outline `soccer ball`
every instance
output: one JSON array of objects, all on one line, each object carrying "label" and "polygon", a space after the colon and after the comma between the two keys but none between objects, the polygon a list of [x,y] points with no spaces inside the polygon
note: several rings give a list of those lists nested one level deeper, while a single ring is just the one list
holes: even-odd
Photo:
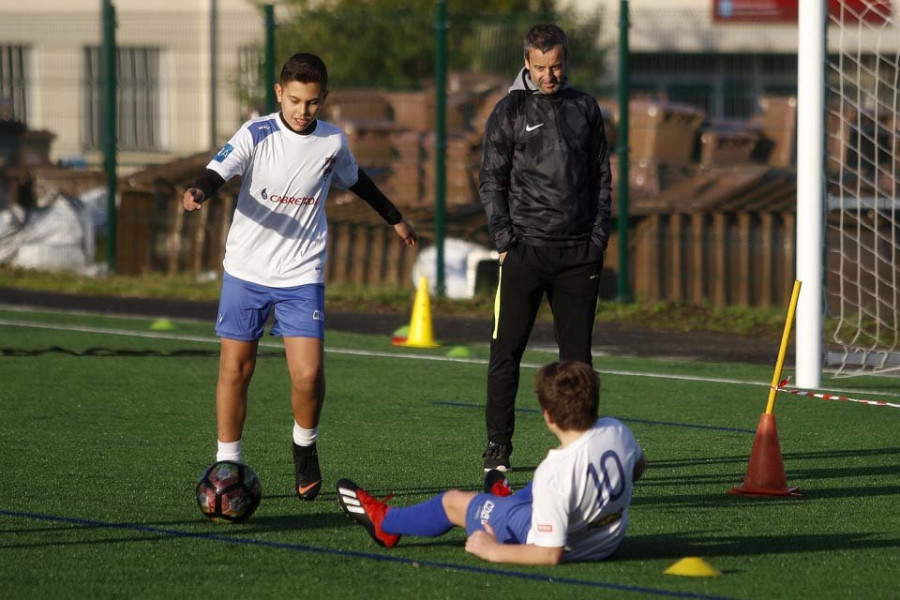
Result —
[{"label": "soccer ball", "polygon": [[212,521],[218,523],[226,522],[235,523],[244,521],[252,515],[259,505],[262,494],[261,483],[256,473],[247,465],[231,461],[219,461],[209,466],[196,485],[196,499],[201,512]]}]

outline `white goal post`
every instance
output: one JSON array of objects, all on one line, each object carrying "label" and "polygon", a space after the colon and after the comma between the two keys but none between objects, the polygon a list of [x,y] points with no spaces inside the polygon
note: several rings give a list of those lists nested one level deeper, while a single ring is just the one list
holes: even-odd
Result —
[{"label": "white goal post", "polygon": [[823,366],[833,367],[839,376],[900,370],[900,133],[900,2],[893,0],[799,0],[798,40],[797,277],[803,284],[796,320],[796,384],[804,388],[820,388]]},{"label": "white goal post", "polygon": [[796,386],[809,389],[821,387],[823,335],[823,303],[822,298],[823,276],[824,199],[825,193],[823,164],[824,142],[824,107],[825,85],[824,68],[826,37],[826,0],[800,0],[798,26],[798,101],[797,148],[797,279],[803,283],[796,313]]}]

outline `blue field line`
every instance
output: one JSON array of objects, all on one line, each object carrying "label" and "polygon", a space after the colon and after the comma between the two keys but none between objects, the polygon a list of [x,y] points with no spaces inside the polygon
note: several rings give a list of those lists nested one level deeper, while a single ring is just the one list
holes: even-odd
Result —
[{"label": "blue field line", "polygon": [[713,596],[700,594],[568,578],[564,578],[484,567],[457,564],[330,548],[310,546],[302,544],[242,538],[212,533],[196,533],[156,526],[110,522],[0,509],[0,515],[10,517],[71,524],[100,529],[113,529],[133,531],[151,534],[159,534],[183,538],[193,538],[317,554],[334,555],[416,566],[426,566],[441,569],[524,579],[539,582],[580,586],[654,595],[667,597],[712,600],[735,600],[729,597]]},{"label": "blue field line", "polygon": [[[665,426],[711,430],[718,431],[755,434],[756,430],[697,424],[629,418],[615,418],[626,423],[636,423]],[[439,405],[466,408],[476,408],[484,410],[485,406],[480,404],[441,401],[433,401],[432,404]],[[516,408],[514,412],[521,413],[534,413],[539,414],[541,411],[537,409],[523,408]]]}]

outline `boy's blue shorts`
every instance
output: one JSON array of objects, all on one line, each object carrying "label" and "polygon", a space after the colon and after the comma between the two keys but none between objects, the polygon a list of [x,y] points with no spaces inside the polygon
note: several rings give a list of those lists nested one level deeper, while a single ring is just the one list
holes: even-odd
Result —
[{"label": "boy's blue shorts", "polygon": [[297,337],[324,339],[324,284],[308,284],[285,288],[268,287],[249,282],[224,273],[215,333],[220,337],[242,341],[256,341],[262,337],[265,325],[273,308],[275,313],[275,322],[269,333],[274,336]]},{"label": "boy's blue shorts", "polygon": [[532,506],[532,500],[530,495],[520,494],[504,497],[497,496],[489,493],[482,493],[475,496],[471,501],[468,507],[466,517],[466,529],[467,535],[472,535],[475,531],[484,530],[483,523],[488,522],[496,533],[496,538],[499,543],[516,544],[525,544],[531,526]]}]

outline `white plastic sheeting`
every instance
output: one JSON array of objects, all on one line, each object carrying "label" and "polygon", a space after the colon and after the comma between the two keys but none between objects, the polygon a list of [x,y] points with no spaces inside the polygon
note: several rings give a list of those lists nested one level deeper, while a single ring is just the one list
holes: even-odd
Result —
[{"label": "white plastic sheeting", "polygon": [[[480,245],[459,238],[446,238],[444,245],[444,268],[446,297],[453,299],[472,298],[475,294],[476,274],[478,263],[484,260],[498,260],[499,256],[497,252]],[[437,251],[435,246],[431,246],[420,251],[412,270],[412,282],[415,287],[422,275],[428,279],[429,292],[434,295],[436,287],[436,274],[437,268],[436,257]]]},{"label": "white plastic sheeting", "polygon": [[0,210],[0,263],[17,267],[48,271],[82,271],[92,266],[95,248],[94,223],[97,218],[91,206],[78,199],[71,198],[56,193],[53,198],[43,198],[38,207],[26,212],[16,204]]}]

